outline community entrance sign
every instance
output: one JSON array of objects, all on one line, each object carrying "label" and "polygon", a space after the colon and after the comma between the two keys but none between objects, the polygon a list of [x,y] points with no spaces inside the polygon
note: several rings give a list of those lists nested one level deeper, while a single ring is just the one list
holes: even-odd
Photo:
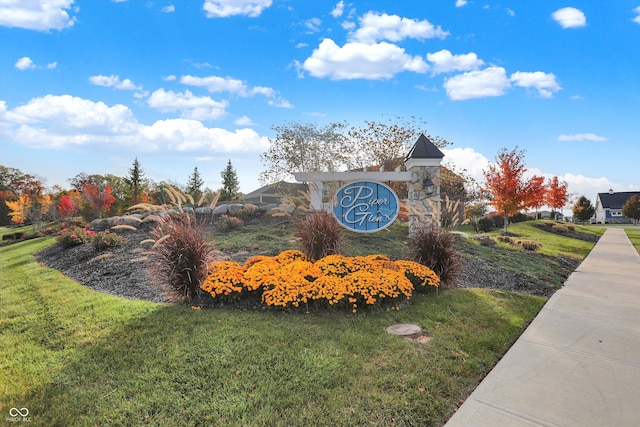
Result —
[{"label": "community entrance sign", "polygon": [[346,228],[352,231],[363,233],[375,232],[390,226],[396,219],[398,215],[400,204],[398,197],[392,189],[386,185],[376,181],[357,181],[346,184],[338,189],[332,203],[332,211],[338,222]]}]

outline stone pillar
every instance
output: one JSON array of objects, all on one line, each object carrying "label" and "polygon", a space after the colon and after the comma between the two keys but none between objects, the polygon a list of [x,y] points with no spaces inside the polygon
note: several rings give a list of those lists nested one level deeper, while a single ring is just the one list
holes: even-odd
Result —
[{"label": "stone pillar", "polygon": [[440,191],[440,159],[409,159],[406,163],[408,172],[411,172],[411,180],[408,184],[409,226],[410,231],[415,230],[416,227],[423,226],[440,226],[440,210],[441,206]]}]

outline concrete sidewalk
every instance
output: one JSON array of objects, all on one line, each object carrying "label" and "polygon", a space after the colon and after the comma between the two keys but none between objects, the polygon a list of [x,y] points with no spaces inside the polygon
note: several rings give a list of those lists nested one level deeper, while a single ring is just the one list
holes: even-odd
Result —
[{"label": "concrete sidewalk", "polygon": [[448,422],[447,427],[555,426],[598,427],[640,426],[640,257],[629,241],[623,229],[609,227],[585,260],[552,297],[517,341]]}]

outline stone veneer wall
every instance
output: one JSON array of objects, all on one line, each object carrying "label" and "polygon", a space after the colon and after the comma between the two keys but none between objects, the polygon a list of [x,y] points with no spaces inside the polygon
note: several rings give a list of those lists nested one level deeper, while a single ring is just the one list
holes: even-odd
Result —
[{"label": "stone veneer wall", "polygon": [[[411,230],[420,225],[438,225],[436,218],[439,218],[439,212],[434,213],[431,204],[426,200],[430,199],[438,208],[440,204],[440,165],[436,166],[415,166],[410,169],[412,182],[408,183],[409,207],[410,211],[409,216],[409,226]],[[428,194],[423,185],[424,180],[428,178],[433,182],[433,193]]]}]

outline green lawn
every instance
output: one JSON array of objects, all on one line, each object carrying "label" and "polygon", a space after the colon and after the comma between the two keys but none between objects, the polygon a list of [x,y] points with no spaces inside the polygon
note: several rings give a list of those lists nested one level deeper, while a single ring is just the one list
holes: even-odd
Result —
[{"label": "green lawn", "polygon": [[633,229],[629,228],[625,228],[625,231],[628,237],[633,245],[640,254],[640,229],[636,228]]},{"label": "green lawn", "polygon": [[[355,317],[338,311],[305,315],[278,311],[201,310],[129,300],[95,292],[34,261],[33,253],[52,243],[54,239],[35,239],[0,248],[0,413],[7,414],[10,408],[27,408],[34,425],[222,425],[307,426],[401,425],[440,426],[491,368],[545,303],[543,298],[505,292],[478,290],[449,290],[415,297],[399,311],[364,311]],[[432,338],[428,343],[411,342],[385,333],[384,328],[395,323],[416,323]]]},{"label": "green lawn", "polygon": [[[579,259],[584,259],[588,254],[594,245],[594,243],[570,238],[549,232],[534,226],[534,224],[541,224],[547,221],[528,221],[519,223],[508,225],[508,232],[516,234],[522,238],[532,240],[542,244],[542,248],[537,251],[538,253],[554,257],[560,255],[568,256]],[[601,236],[605,231],[604,227],[583,226],[575,225],[576,231],[597,236]],[[496,230],[487,234],[492,236],[496,236],[502,232],[502,230]],[[502,245],[507,246],[508,244]]]}]

